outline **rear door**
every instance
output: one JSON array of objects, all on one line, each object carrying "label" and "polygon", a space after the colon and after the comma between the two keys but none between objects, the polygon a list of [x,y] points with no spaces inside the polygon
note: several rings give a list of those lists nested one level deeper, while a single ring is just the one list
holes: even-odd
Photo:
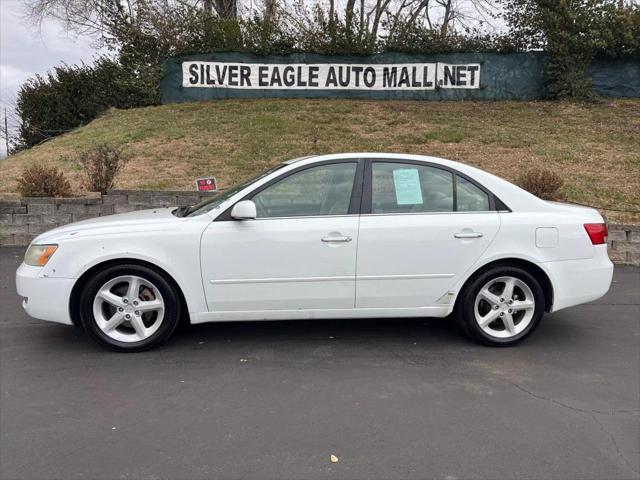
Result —
[{"label": "rear door", "polygon": [[490,193],[466,177],[438,165],[415,161],[377,159],[367,161],[359,235],[356,275],[356,308],[418,307],[433,305],[446,294],[451,285],[482,255],[496,235],[500,224],[500,217],[494,207],[494,200]]}]

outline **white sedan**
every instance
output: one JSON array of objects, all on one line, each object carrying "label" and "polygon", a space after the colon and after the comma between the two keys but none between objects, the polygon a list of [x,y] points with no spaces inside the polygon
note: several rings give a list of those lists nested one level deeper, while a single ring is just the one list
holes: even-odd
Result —
[{"label": "white sedan", "polygon": [[544,201],[502,179],[468,165],[432,157],[373,153],[352,153],[307,157],[285,162],[250,181],[224,191],[198,205],[186,208],[161,208],[97,218],[60,227],[44,233],[32,242],[17,273],[17,289],[27,313],[35,318],[84,327],[97,342],[117,351],[141,351],[169,339],[182,317],[193,323],[252,320],[385,317],[455,317],[469,336],[489,346],[510,346],[522,340],[537,327],[543,314],[594,300],[608,292],[614,271],[606,247],[607,228],[600,214],[592,208]]}]

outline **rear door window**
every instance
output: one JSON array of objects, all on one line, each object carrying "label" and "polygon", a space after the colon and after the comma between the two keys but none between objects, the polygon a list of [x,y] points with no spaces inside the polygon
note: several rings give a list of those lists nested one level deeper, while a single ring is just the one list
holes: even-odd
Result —
[{"label": "rear door window", "polygon": [[453,175],[448,171],[434,167],[393,162],[372,162],[372,213],[377,214],[403,213],[440,212],[450,212],[454,211]]},{"label": "rear door window", "polygon": [[457,211],[467,212],[476,211],[490,211],[490,206],[489,195],[474,184],[456,174],[456,176]]}]

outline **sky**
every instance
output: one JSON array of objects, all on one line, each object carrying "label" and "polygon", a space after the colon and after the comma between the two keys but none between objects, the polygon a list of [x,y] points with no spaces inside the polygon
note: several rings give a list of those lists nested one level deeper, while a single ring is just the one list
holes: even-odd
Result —
[{"label": "sky", "polygon": [[[76,64],[82,62],[91,63],[97,51],[91,47],[91,39],[84,37],[76,37],[71,34],[67,34],[58,22],[51,20],[46,21],[40,30],[32,25],[24,16],[22,0],[0,0],[0,100],[2,127],[4,123],[4,108],[7,108],[10,128],[16,124],[12,112],[18,89],[24,81],[38,73],[43,74],[62,62],[69,64]],[[0,159],[7,155],[3,137],[0,147]]]}]

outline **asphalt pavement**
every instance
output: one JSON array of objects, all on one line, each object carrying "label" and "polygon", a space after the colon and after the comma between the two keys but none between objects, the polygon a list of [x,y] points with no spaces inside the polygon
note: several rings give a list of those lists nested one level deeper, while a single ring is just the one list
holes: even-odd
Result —
[{"label": "asphalt pavement", "polygon": [[184,329],[164,347],[140,354],[116,354],[101,349],[79,329],[30,319],[23,311],[15,291],[14,275],[24,249],[1,248],[0,255],[0,477],[4,479],[302,479],[523,479],[639,479],[640,472],[640,268],[616,267],[611,293],[597,302],[547,315],[532,337],[516,348],[494,349],[472,344],[448,319],[401,319],[207,324]]}]

